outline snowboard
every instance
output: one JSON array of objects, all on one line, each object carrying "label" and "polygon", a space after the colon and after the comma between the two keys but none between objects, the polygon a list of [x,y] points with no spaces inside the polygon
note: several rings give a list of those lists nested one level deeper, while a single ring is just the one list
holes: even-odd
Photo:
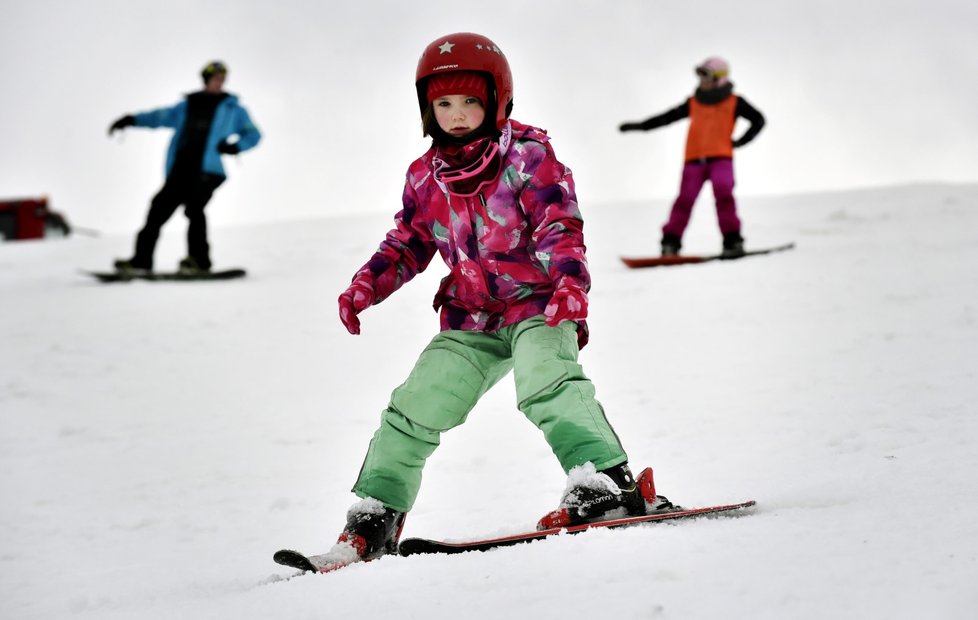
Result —
[{"label": "snowboard", "polygon": [[689,264],[695,264],[720,260],[726,261],[761,255],[769,254],[793,249],[796,245],[792,242],[783,245],[754,250],[749,250],[740,255],[727,257],[721,254],[711,255],[687,255],[644,257],[621,257],[622,262],[629,268],[662,267]]},{"label": "snowboard", "polygon": [[141,274],[122,273],[114,271],[110,272],[103,272],[85,271],[84,273],[94,277],[103,283],[124,282],[130,282],[135,280],[152,281],[199,281],[226,280],[244,277],[247,272],[240,268],[229,269],[191,274],[176,272],[152,272]]},{"label": "snowboard", "polygon": [[406,556],[421,554],[454,554],[472,551],[486,551],[492,549],[537,541],[564,534],[575,534],[594,529],[604,528],[613,529],[659,522],[742,511],[757,504],[753,499],[738,503],[698,508],[682,509],[676,511],[617,519],[524,533],[502,537],[461,542],[451,542],[419,538],[408,538],[401,541],[398,549],[399,555]]}]

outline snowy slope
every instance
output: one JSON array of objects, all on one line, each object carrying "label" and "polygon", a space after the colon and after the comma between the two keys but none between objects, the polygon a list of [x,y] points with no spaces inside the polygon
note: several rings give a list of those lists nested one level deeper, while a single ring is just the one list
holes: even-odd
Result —
[{"label": "snowy slope", "polygon": [[[387,558],[330,575],[281,580],[293,572],[271,563],[271,552],[284,546],[318,553],[330,545],[342,526],[364,450],[391,389],[401,381],[438,325],[429,303],[444,269],[440,263],[363,317],[363,336],[349,337],[336,317],[335,299],[387,230],[389,215],[213,230],[212,245],[219,266],[247,266],[251,277],[232,282],[98,285],[76,272],[128,254],[130,237],[0,244],[0,294],[5,309],[0,337],[0,618],[166,619],[177,618],[615,618],[968,618],[978,603],[978,498],[978,410],[978,186],[926,185],[840,193],[741,200],[748,246],[797,241],[794,252],[727,263],[637,271],[623,269],[617,255],[653,252],[668,205],[583,205],[593,274],[591,341],[581,359],[636,468],[652,465],[660,492],[687,506],[756,498],[760,506],[750,517],[601,532],[487,553],[447,557]],[[519,531],[556,504],[564,477],[540,435],[515,409],[512,385],[504,380],[430,459],[421,493],[404,535],[454,538]],[[709,201],[701,199],[685,243],[689,252],[714,251],[720,243]],[[182,257],[182,222],[172,222],[157,255],[162,266]]]}]

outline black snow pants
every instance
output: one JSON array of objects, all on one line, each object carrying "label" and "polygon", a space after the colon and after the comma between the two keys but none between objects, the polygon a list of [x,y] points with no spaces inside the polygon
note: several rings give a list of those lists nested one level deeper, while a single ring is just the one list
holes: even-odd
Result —
[{"label": "black snow pants", "polygon": [[179,206],[183,204],[185,213],[189,221],[187,233],[188,256],[196,261],[200,268],[209,269],[211,265],[207,232],[207,224],[204,210],[214,192],[224,181],[225,177],[209,174],[175,173],[168,177],[164,185],[151,201],[150,209],[144,226],[137,235],[135,253],[131,261],[134,267],[152,269],[154,252],[162,226],[169,220]]}]

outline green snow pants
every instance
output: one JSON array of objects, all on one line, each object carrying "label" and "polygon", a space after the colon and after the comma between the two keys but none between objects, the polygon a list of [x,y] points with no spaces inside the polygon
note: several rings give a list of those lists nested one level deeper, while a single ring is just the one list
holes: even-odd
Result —
[{"label": "green snow pants", "polygon": [[627,456],[595,397],[594,387],[577,362],[578,352],[576,325],[567,321],[554,328],[546,325],[542,317],[535,317],[492,333],[454,330],[440,332],[423,351],[407,380],[393,391],[388,407],[382,412],[380,428],[374,434],[353,492],[362,497],[371,497],[398,511],[410,511],[419,492],[424,464],[440,443],[440,434],[462,424],[479,399],[512,369],[519,408],[542,433],[565,471],[590,461],[600,470],[626,462]]}]

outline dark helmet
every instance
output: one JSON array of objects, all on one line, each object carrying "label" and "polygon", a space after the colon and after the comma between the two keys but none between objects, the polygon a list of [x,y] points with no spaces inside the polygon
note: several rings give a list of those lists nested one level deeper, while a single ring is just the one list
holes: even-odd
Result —
[{"label": "dark helmet", "polygon": [[501,129],[511,113],[513,102],[513,78],[507,59],[500,49],[487,37],[473,33],[461,32],[438,38],[426,47],[419,60],[416,73],[416,86],[420,109],[423,114],[428,104],[426,87],[428,78],[436,74],[454,71],[478,71],[486,74],[491,80],[492,92],[489,96],[488,109],[495,108],[495,124],[497,129]]},{"label": "dark helmet", "polygon": [[204,82],[206,83],[215,75],[220,73],[225,75],[228,73],[228,69],[225,63],[216,60],[208,63],[201,71],[201,76]]}]

